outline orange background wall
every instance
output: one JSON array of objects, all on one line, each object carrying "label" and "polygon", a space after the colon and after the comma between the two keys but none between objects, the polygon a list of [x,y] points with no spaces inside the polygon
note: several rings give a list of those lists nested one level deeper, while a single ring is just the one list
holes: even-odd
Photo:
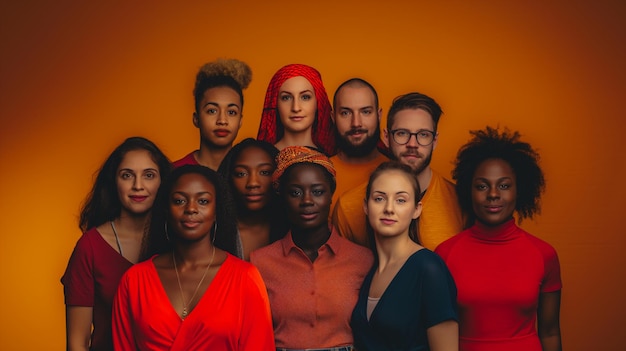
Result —
[{"label": "orange background wall", "polygon": [[444,109],[433,167],[448,175],[456,151],[469,137],[468,130],[496,124],[518,130],[541,152],[548,183],[541,217],[522,226],[554,245],[560,254],[563,278],[562,333],[566,350],[623,350],[623,318],[626,313],[624,274],[626,237],[623,227],[625,190],[623,103],[626,97],[626,6],[621,0],[504,2],[500,1],[257,1],[229,0],[164,2],[152,1],[0,1],[0,195],[0,285],[0,350],[56,350],[64,348],[64,311],[61,276],[79,233],[76,223],[79,206],[90,187],[93,174],[110,151],[127,136],[142,135],[154,140],[174,160],[198,146],[198,136],[191,123],[193,78],[200,64],[218,57],[234,57],[250,63],[255,77],[245,94],[244,123],[238,139],[256,135],[265,89],[273,73],[286,63],[307,63],[321,70],[330,95],[341,81],[354,76],[364,77],[378,88],[385,112],[396,95],[416,90],[435,97]]}]

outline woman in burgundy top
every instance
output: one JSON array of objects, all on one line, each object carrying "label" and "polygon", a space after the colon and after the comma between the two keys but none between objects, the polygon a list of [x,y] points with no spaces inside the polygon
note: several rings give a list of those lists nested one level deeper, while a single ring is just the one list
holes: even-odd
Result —
[{"label": "woman in burgundy top", "polygon": [[120,278],[126,270],[139,260],[146,225],[160,183],[169,173],[171,168],[169,160],[151,141],[140,137],[132,137],[127,139],[112,152],[98,172],[93,187],[86,200],[81,211],[79,226],[84,233],[78,241],[69,261],[66,271],[61,280],[64,286],[66,310],[67,350],[112,350],[111,327],[111,306]]}]

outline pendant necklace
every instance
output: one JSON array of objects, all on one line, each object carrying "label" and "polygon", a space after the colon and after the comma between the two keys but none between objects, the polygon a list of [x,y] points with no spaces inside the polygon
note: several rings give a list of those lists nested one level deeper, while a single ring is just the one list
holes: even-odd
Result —
[{"label": "pendant necklace", "polygon": [[117,231],[113,221],[110,221],[111,226],[114,234],[119,252],[122,257],[124,257],[121,245]]},{"label": "pendant necklace", "polygon": [[181,315],[181,319],[183,320],[187,317],[189,313],[188,308],[192,303],[198,291],[208,272],[208,271],[212,264],[214,258],[215,252],[215,246],[213,246],[212,254],[211,259],[200,281],[196,287],[194,292],[191,297],[188,303],[189,304],[185,303],[185,299],[184,296],[182,286],[177,267],[175,255],[174,250],[172,253],[173,260],[173,264],[175,269],[177,280],[180,291],[182,304],[183,304],[183,309]]}]

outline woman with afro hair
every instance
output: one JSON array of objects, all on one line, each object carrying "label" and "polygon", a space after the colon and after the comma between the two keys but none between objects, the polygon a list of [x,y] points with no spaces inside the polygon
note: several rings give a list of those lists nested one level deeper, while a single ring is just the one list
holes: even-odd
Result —
[{"label": "woman with afro hair", "polygon": [[442,243],[436,250],[445,261],[456,283],[458,291],[457,299],[459,308],[460,350],[465,351],[521,350],[528,351],[561,351],[560,325],[559,321],[561,288],[560,267],[556,252],[552,246],[518,227],[513,216],[515,211],[520,221],[540,213],[540,197],[545,187],[544,175],[538,163],[539,155],[528,143],[521,141],[519,133],[488,127],[486,129],[472,132],[473,138],[461,148],[457,154],[453,176],[456,181],[456,191],[461,208],[469,214],[471,227]]}]

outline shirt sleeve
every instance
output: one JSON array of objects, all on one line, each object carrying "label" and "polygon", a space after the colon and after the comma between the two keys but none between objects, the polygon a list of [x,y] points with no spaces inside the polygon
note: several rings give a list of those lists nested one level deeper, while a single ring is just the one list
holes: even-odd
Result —
[{"label": "shirt sleeve", "polygon": [[541,293],[554,292],[560,290],[562,287],[561,275],[560,270],[560,265],[558,257],[556,250],[550,246],[546,245],[548,247],[543,250],[545,276],[542,282],[541,289]]},{"label": "shirt sleeve", "polygon": [[423,275],[422,290],[424,318],[426,329],[447,320],[458,320],[457,311],[457,292],[456,287],[451,275],[443,261],[437,256],[433,254],[433,259],[428,260],[424,265],[422,271]]},{"label": "shirt sleeve", "polygon": [[129,297],[129,274],[125,274],[121,280],[113,303],[112,322],[112,331],[114,350],[119,350],[123,351],[130,350],[136,350],[137,348],[133,333],[131,305]]},{"label": "shirt sleeve", "polygon": [[246,288],[244,289],[242,298],[245,299],[241,337],[239,344],[239,350],[254,351],[271,350],[275,350],[275,345],[272,321],[267,291],[259,272],[255,267],[250,266],[247,276]]},{"label": "shirt sleeve", "polygon": [[69,306],[74,306],[93,307],[95,298],[94,263],[94,251],[90,241],[84,233],[78,241],[69,260],[66,270],[61,280],[64,286],[65,304]]}]

